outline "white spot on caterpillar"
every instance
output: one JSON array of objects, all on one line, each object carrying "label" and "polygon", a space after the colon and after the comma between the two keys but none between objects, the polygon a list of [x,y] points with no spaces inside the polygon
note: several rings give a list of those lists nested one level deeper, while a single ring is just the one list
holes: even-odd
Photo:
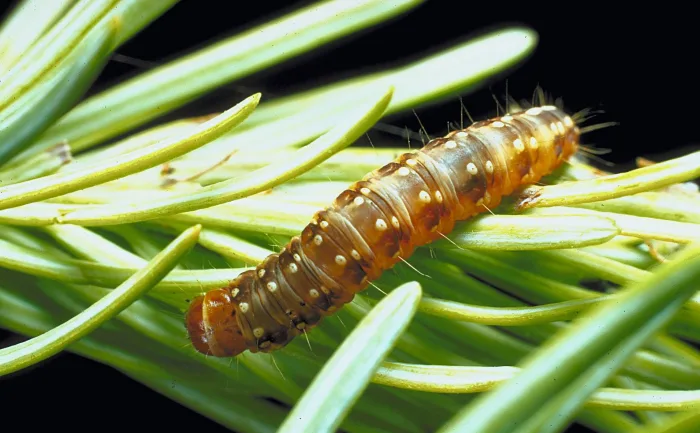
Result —
[{"label": "white spot on caterpillar", "polygon": [[369,188],[364,187],[360,189],[360,192],[364,195],[369,195],[371,191],[370,190]]},{"label": "white spot on caterpillar", "polygon": [[387,229],[387,225],[385,221],[382,219],[377,219],[375,223],[375,228],[379,231],[384,231]]},{"label": "white spot on caterpillar", "polygon": [[320,222],[320,226],[322,229],[326,229],[329,225],[330,224],[326,221],[322,221]]},{"label": "white spot on caterpillar", "polygon": [[543,109],[538,107],[535,107],[528,109],[526,112],[527,115],[530,115],[535,116],[541,114],[542,110]]},{"label": "white spot on caterpillar", "polygon": [[557,110],[557,108],[556,106],[548,105],[542,107],[542,110],[547,111],[553,111]]},{"label": "white spot on caterpillar", "polygon": [[484,203],[488,205],[491,201],[491,196],[489,192],[487,190],[484,194],[484,198],[483,196]]},{"label": "white spot on caterpillar", "polygon": [[565,128],[562,122],[557,122],[556,125],[558,130],[560,134],[564,134],[565,132]]},{"label": "white spot on caterpillar", "polygon": [[401,176],[406,176],[410,174],[410,170],[406,167],[400,167],[397,171],[397,173]]},{"label": "white spot on caterpillar", "polygon": [[237,288],[236,288],[232,290],[232,296],[233,298],[237,297],[237,296],[240,292],[241,291]]},{"label": "white spot on caterpillar", "polygon": [[450,140],[445,143],[445,147],[449,149],[453,149],[456,148],[457,144],[455,141],[451,140]]},{"label": "white spot on caterpillar", "polygon": [[318,246],[319,246],[322,244],[323,240],[322,236],[317,234],[318,235],[315,235],[313,239],[313,243]]},{"label": "white spot on caterpillar", "polygon": [[400,226],[398,218],[396,216],[392,216],[391,219],[392,226],[397,229],[401,227]]},{"label": "white spot on caterpillar", "polygon": [[518,152],[522,152],[525,148],[525,147],[521,139],[519,138],[518,138],[513,141],[514,148],[515,147]]},{"label": "white spot on caterpillar", "polygon": [[355,197],[353,201],[355,205],[360,206],[358,205],[362,205],[365,201],[363,197],[358,196],[356,197]]},{"label": "white spot on caterpillar", "polygon": [[442,203],[443,199],[443,197],[440,191],[436,191],[434,195],[435,195],[435,198],[438,203]]},{"label": "white spot on caterpillar", "polygon": [[290,263],[288,267],[290,271],[290,272],[295,273],[298,271],[298,266],[294,263]]},{"label": "white spot on caterpillar", "polygon": [[430,203],[431,199],[431,197],[429,193],[425,191],[420,191],[419,196],[418,194],[420,201],[421,201],[425,203]]},{"label": "white spot on caterpillar", "polygon": [[564,124],[568,127],[572,127],[574,124],[573,120],[568,116],[567,115],[564,119]]},{"label": "white spot on caterpillar", "polygon": [[505,126],[506,125],[502,122],[500,121],[496,121],[491,124],[495,127],[500,128],[501,128]]},{"label": "white spot on caterpillar", "polygon": [[247,313],[247,312],[249,309],[249,304],[246,302],[242,302],[239,304],[239,308],[242,313]]},{"label": "white spot on caterpillar", "polygon": [[321,295],[320,294],[317,289],[310,289],[309,291],[309,295],[313,298],[317,298]]},{"label": "white spot on caterpillar", "polygon": [[300,262],[301,260],[301,259],[300,255],[295,253],[294,255],[293,253],[293,257],[295,261]]},{"label": "white spot on caterpillar", "polygon": [[351,255],[354,259],[359,261],[361,258],[359,252],[353,249],[351,252]]},{"label": "white spot on caterpillar", "polygon": [[468,133],[464,131],[460,131],[456,133],[455,136],[462,140],[467,138],[468,137]]},{"label": "white spot on caterpillar", "polygon": [[478,170],[475,164],[471,162],[467,164],[467,171],[472,175],[476,175],[478,172]]},{"label": "white spot on caterpillar", "polygon": [[335,258],[335,261],[337,265],[343,266],[347,263],[347,259],[345,257],[341,255],[337,255]]},{"label": "white spot on caterpillar", "polygon": [[266,286],[267,288],[270,292],[274,292],[276,291],[278,287],[276,283],[273,281],[269,281]]},{"label": "white spot on caterpillar", "polygon": [[510,115],[506,115],[506,116],[501,117],[501,120],[504,122],[508,122],[512,120],[514,118]]},{"label": "white spot on caterpillar", "polygon": [[536,138],[534,137],[530,137],[529,141],[531,148],[536,149],[538,148],[538,142]]},{"label": "white spot on caterpillar", "polygon": [[417,161],[416,160],[411,158],[406,160],[406,164],[410,166],[414,166],[417,165]]},{"label": "white spot on caterpillar", "polygon": [[494,167],[492,161],[488,160],[487,161],[485,164],[485,168],[487,172],[487,173],[492,174],[494,170]]},{"label": "white spot on caterpillar", "polygon": [[258,327],[253,329],[253,333],[256,338],[261,338],[264,334],[265,332],[263,328],[262,327]]},{"label": "white spot on caterpillar", "polygon": [[551,122],[549,128],[550,126],[551,131],[555,133],[555,134],[559,132],[558,131],[557,125],[553,122]]},{"label": "white spot on caterpillar", "polygon": [[259,269],[258,272],[258,277],[260,278],[264,277],[265,273],[266,273],[265,269]]}]

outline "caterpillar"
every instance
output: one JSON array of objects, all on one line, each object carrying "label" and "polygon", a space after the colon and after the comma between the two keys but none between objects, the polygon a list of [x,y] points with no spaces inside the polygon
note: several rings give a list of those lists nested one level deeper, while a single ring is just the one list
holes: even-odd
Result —
[{"label": "caterpillar", "polygon": [[226,287],[212,290],[192,300],[184,323],[196,351],[219,357],[235,356],[247,350],[251,352],[269,352],[286,346],[294,337],[318,324],[323,318],[349,302],[373,280],[402,260],[408,259],[417,247],[430,243],[452,231],[457,221],[464,220],[498,205],[502,198],[524,184],[533,183],[551,172],[578,150],[580,131],[573,119],[559,108],[547,105],[479,122],[430,141],[420,150],[403,154],[388,164],[370,173],[341,193],[330,207],[316,213],[300,235],[293,238],[280,253],[270,255],[254,269],[244,271]]}]

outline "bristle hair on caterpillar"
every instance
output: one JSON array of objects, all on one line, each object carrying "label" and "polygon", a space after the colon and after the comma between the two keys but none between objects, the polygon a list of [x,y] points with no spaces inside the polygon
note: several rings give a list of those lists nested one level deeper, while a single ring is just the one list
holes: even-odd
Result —
[{"label": "bristle hair on caterpillar", "polygon": [[186,327],[193,345],[200,352],[219,357],[235,356],[245,351],[268,352],[281,348],[301,333],[317,325],[323,317],[334,313],[388,269],[411,256],[417,247],[428,244],[451,232],[457,221],[465,220],[498,205],[502,198],[523,185],[536,182],[554,170],[578,150],[580,131],[572,117],[555,106],[544,105],[482,121],[430,141],[420,150],[403,154],[393,161],[370,173],[341,193],[330,207],[316,213],[300,235],[293,238],[280,253],[270,255],[254,269],[244,271],[226,287],[213,290],[193,300],[186,316]]}]

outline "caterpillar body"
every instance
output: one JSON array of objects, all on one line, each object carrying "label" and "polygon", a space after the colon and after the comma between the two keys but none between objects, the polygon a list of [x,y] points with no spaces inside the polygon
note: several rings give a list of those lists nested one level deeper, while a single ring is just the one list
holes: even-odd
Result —
[{"label": "caterpillar body", "polygon": [[254,269],[243,272],[226,287],[213,290],[193,300],[187,313],[186,326],[193,345],[200,352],[220,357],[235,356],[246,350],[268,352],[285,346],[296,336],[318,324],[324,316],[332,314],[400,260],[409,258],[417,247],[427,244],[451,232],[456,222],[473,216],[499,204],[502,198],[522,185],[537,182],[577,151],[580,131],[570,116],[555,106],[542,106],[480,122],[430,141],[420,150],[404,154],[355,183],[337,197],[332,206],[316,213],[301,235],[293,238],[279,254],[272,254]]}]

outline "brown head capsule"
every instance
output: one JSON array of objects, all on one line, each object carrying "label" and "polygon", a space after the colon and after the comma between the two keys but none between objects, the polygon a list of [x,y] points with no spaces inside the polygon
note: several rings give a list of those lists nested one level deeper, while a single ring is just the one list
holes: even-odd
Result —
[{"label": "brown head capsule", "polygon": [[196,297],[191,303],[186,318],[186,325],[190,339],[194,347],[201,353],[214,355],[218,357],[235,356],[243,352],[247,347],[236,321],[236,310],[232,304],[230,293],[227,289],[217,289],[208,292],[204,295]]},{"label": "brown head capsule", "polygon": [[272,254],[256,268],[242,273],[225,288],[213,290],[193,301],[187,314],[186,325],[194,347],[200,352],[217,356],[235,356],[246,350],[267,352],[281,348],[298,335],[318,324],[322,317],[333,313],[399,261],[410,257],[414,250],[451,232],[456,222],[498,206],[502,198],[523,185],[536,182],[575,153],[578,146],[579,130],[570,116],[554,106],[542,106],[480,122],[431,141],[420,151],[403,154],[394,161],[369,174],[340,194],[331,206],[315,215],[311,223],[278,254]]}]

